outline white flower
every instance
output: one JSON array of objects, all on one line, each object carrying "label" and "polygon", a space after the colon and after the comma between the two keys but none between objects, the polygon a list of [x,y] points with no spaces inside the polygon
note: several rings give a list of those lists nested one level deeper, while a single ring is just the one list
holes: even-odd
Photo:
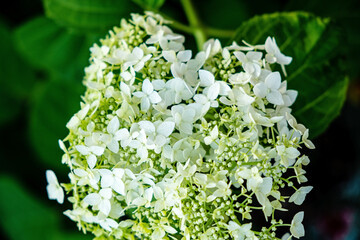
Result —
[{"label": "white flower", "polygon": [[215,77],[214,76],[211,72],[204,70],[199,70],[200,86],[205,87],[204,91],[203,89],[203,93],[207,96],[209,100],[215,100],[218,96],[219,95],[226,96],[231,89],[230,88],[224,81],[215,81]]},{"label": "white flower", "polygon": [[218,129],[218,127],[216,126],[211,130],[210,135],[211,136],[206,136],[204,139],[204,143],[207,145],[209,145],[213,143],[213,142],[217,140],[219,132]]},{"label": "white flower", "polygon": [[228,229],[230,233],[234,238],[234,240],[238,240],[253,239],[253,240],[257,239],[254,234],[251,230],[251,223],[240,225],[233,221],[229,221]]},{"label": "white flower", "polygon": [[237,84],[241,84],[242,85],[247,83],[250,82],[251,78],[251,75],[245,72],[239,72],[241,73],[237,73],[230,75],[229,79],[230,83],[231,83],[235,85]]},{"label": "white flower", "polygon": [[122,179],[124,177],[124,173],[125,173],[124,169],[119,168],[115,168],[111,171],[107,169],[99,169],[99,171],[102,177],[101,180],[101,186],[102,188],[106,188],[111,187],[113,190],[122,195],[125,195],[125,185]]},{"label": "white flower", "polygon": [[313,144],[311,140],[308,139],[309,135],[309,129],[306,129],[302,137],[302,140],[306,147],[308,147],[310,149],[315,149],[315,145]]},{"label": "white flower", "polygon": [[285,147],[284,145],[280,145],[275,147],[281,159],[281,163],[286,167],[288,167],[294,164],[295,163],[295,159],[300,155],[300,153],[296,148],[292,147]]},{"label": "white flower", "polygon": [[228,98],[224,97],[224,96],[220,98],[220,102],[221,102],[226,105],[230,106],[233,105],[237,105],[238,107],[242,107],[247,106],[251,104],[255,101],[255,98],[248,95],[242,87],[236,87],[232,89],[231,90],[228,94]]},{"label": "white flower", "polygon": [[169,138],[168,138],[173,131],[175,127],[175,123],[171,121],[157,121],[153,123],[149,121],[140,121],[139,124],[140,128],[144,130],[147,136],[148,136],[147,141],[148,146],[153,146],[154,150],[156,153],[160,153],[163,146],[169,142]]},{"label": "white flower", "polygon": [[266,77],[264,82],[257,83],[254,87],[254,91],[255,95],[262,98],[266,97],[267,100],[271,103],[275,105],[283,105],[284,103],[281,93],[280,94],[279,89],[281,85],[281,77],[279,72],[272,72]]},{"label": "white flower", "polygon": [[120,74],[120,75],[127,83],[128,81],[131,86],[134,83],[136,75],[135,71],[133,67],[131,67],[130,66],[129,71],[125,71]]},{"label": "white flower", "polygon": [[186,106],[180,105],[176,105],[171,108],[171,112],[175,123],[180,132],[182,132],[190,135],[192,134],[193,124],[197,119],[199,119],[201,111],[201,105],[196,103],[192,103],[194,104],[184,105]]},{"label": "white flower", "polygon": [[265,45],[265,49],[267,53],[265,57],[267,62],[270,63],[274,63],[276,62],[283,65],[287,65],[291,63],[292,59],[291,57],[286,56],[280,52],[280,50],[277,45],[275,39],[275,38],[268,37],[266,40]]},{"label": "white flower", "polygon": [[255,77],[259,77],[261,72],[261,64],[262,52],[258,52],[250,51],[246,53],[246,56],[243,52],[237,51],[233,53],[242,64],[243,69],[244,67],[245,72]]},{"label": "white flower", "polygon": [[62,204],[64,200],[64,192],[60,185],[59,184],[57,178],[55,174],[52,170],[47,170],[46,173],[46,178],[48,183],[47,187],[46,187],[49,199],[53,200],[57,200],[58,203]]},{"label": "white flower", "polygon": [[298,124],[297,121],[294,116],[293,117],[290,113],[286,112],[285,115],[288,122],[291,127],[295,130],[301,133],[302,134],[304,134],[306,130],[305,126],[302,124]]},{"label": "white flower", "polygon": [[163,100],[164,98],[164,105],[169,106],[175,103],[176,104],[180,103],[183,100],[188,100],[192,98],[194,94],[194,91],[183,79],[179,78],[174,78],[166,82],[164,90],[160,91],[160,95]]},{"label": "white flower", "polygon": [[304,212],[302,211],[300,212],[298,212],[294,217],[291,223],[290,231],[293,237],[294,236],[296,238],[304,237],[305,233],[304,227],[302,223],[304,216]]},{"label": "white flower", "polygon": [[217,190],[211,195],[207,197],[207,202],[210,202],[217,198],[220,198],[225,197],[230,195],[231,193],[230,186],[231,188],[231,182],[227,184],[225,181],[218,181],[216,184],[216,186]]},{"label": "white flower", "polygon": [[104,152],[105,149],[103,147],[97,146],[90,146],[90,147],[82,145],[76,145],[75,147],[77,151],[81,153],[83,155],[87,156],[87,160],[88,166],[92,169],[95,167],[97,160],[96,156],[101,156]]},{"label": "white flower", "polygon": [[167,61],[172,63],[177,62],[188,62],[191,58],[192,54],[191,50],[188,50],[180,51],[176,54],[177,53],[173,50],[167,50],[169,51],[164,51],[162,52],[163,56]]},{"label": "white flower", "polygon": [[283,100],[284,102],[284,106],[290,107],[295,101],[298,94],[298,92],[294,90],[287,90],[287,81],[283,81],[280,86],[279,91],[282,95]]},{"label": "white flower", "polygon": [[121,137],[122,131],[119,130],[120,124],[118,119],[115,115],[109,123],[106,129],[107,129],[108,134],[102,134],[100,138],[100,140],[104,142],[108,148],[110,150],[114,153],[118,153],[119,149],[119,145],[118,141],[119,141]]},{"label": "white flower", "polygon": [[306,187],[301,187],[290,197],[289,202],[293,202],[298,205],[301,205],[304,201],[306,196],[313,188],[312,186],[308,186]]},{"label": "white flower", "polygon": [[133,95],[139,98],[141,98],[141,110],[145,112],[150,109],[151,104],[155,104],[161,102],[161,98],[157,92],[155,91],[154,90],[153,86],[149,80],[147,79],[146,78],[143,82],[142,87],[142,91],[140,92],[134,92]]},{"label": "white flower", "polygon": [[149,60],[152,56],[151,54],[144,56],[144,52],[141,48],[137,47],[135,47],[132,51],[132,53],[127,56],[126,61],[123,65],[124,67],[123,71],[124,70],[125,70],[132,65],[135,71],[140,71],[144,66],[145,62]]},{"label": "white flower", "polygon": [[77,182],[77,185],[81,186],[85,185],[89,185],[93,188],[97,190],[99,189],[98,183],[100,179],[100,175],[98,171],[98,169],[89,169],[85,170],[78,168],[77,168],[73,170],[73,171],[76,176],[80,178]]},{"label": "white flower", "polygon": [[100,190],[99,193],[91,193],[84,198],[83,201],[88,204],[94,207],[94,210],[98,210],[107,216],[110,212],[111,208],[111,205],[110,200],[112,196],[112,189],[110,188],[104,188]]}]

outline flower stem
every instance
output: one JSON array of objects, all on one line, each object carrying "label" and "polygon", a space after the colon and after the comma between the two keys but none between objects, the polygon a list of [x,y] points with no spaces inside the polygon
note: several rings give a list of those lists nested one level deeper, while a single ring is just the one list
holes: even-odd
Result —
[{"label": "flower stem", "polygon": [[193,34],[195,38],[197,45],[198,49],[201,50],[207,38],[206,34],[200,20],[192,3],[191,0],[181,0],[181,3],[183,7],[188,20],[191,28],[193,28]]}]

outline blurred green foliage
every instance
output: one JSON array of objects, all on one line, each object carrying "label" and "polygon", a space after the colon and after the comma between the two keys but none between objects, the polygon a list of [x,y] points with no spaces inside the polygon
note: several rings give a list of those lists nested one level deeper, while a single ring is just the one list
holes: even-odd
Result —
[{"label": "blurred green foliage", "polygon": [[[47,0],[41,1],[20,0],[1,7],[0,12],[0,127],[2,135],[0,147],[0,159],[3,166],[0,170],[0,227],[4,232],[0,239],[23,240],[42,239],[46,240],[79,239],[87,239],[82,233],[77,233],[72,223],[71,227],[64,226],[65,217],[45,199],[45,173],[41,176],[33,176],[47,168],[55,169],[61,173],[59,177],[65,179],[68,170],[61,165],[61,153],[57,141],[67,135],[65,124],[79,107],[80,97],[84,90],[82,79],[89,55],[89,47],[103,37],[112,26],[119,25],[121,17],[127,18],[131,12],[141,13],[145,9],[159,10],[179,22],[187,22],[178,0]],[[293,57],[293,63],[287,68],[289,88],[299,90],[299,96],[293,110],[298,119],[309,127],[311,136],[321,135],[340,111],[345,99],[348,79],[352,82],[359,78],[360,34],[360,11],[359,2],[355,0],[332,1],[258,0],[251,1],[237,0],[218,0],[194,1],[203,25],[210,27],[235,31],[234,40],[244,39],[250,43],[262,43],[267,35],[273,35],[285,54]],[[193,48],[195,42],[187,35],[188,48]],[[228,44],[231,39],[225,37],[221,39],[223,45]],[[24,180],[30,181],[25,185],[32,186],[31,190],[24,189]],[[301,13],[292,11],[305,11],[310,13]]]}]

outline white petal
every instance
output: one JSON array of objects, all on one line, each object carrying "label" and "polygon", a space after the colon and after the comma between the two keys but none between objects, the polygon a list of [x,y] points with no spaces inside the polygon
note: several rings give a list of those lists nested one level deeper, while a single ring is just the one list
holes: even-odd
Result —
[{"label": "white petal", "polygon": [[174,234],[178,232],[173,228],[173,227],[165,225],[163,225],[163,229],[167,232],[171,234]]},{"label": "white petal", "polygon": [[210,100],[214,100],[218,97],[220,90],[220,84],[217,82],[213,84],[208,88],[207,96],[209,99]]},{"label": "white petal", "polygon": [[143,92],[148,95],[152,93],[153,91],[153,86],[150,82],[149,79],[145,79],[143,82],[142,88],[142,92]]},{"label": "white petal", "polygon": [[281,84],[281,76],[279,72],[271,72],[265,79],[265,83],[268,88],[273,89],[279,89]]},{"label": "white petal", "polygon": [[110,212],[111,208],[111,204],[109,200],[105,199],[101,200],[103,201],[100,201],[99,205],[98,205],[100,212],[104,213],[107,217]]},{"label": "white petal", "polygon": [[209,86],[214,83],[215,79],[213,74],[211,72],[204,70],[199,70],[200,84],[200,85],[204,87]]},{"label": "white petal", "polygon": [[185,133],[190,135],[192,134],[192,130],[193,126],[191,123],[183,123],[179,126],[180,130],[181,131]]},{"label": "white petal", "polygon": [[88,156],[87,161],[89,168],[93,169],[95,167],[97,160],[96,156],[92,154]]},{"label": "white petal", "polygon": [[242,106],[247,106],[254,102],[255,99],[252,97],[246,94],[242,88],[241,88],[239,92],[238,91],[239,96],[238,94],[236,101],[237,99],[237,105]]},{"label": "white petal", "polygon": [[175,62],[176,60],[176,56],[175,51],[171,50],[167,51],[162,51],[163,57],[169,62]]},{"label": "white petal", "polygon": [[162,100],[160,96],[157,92],[153,91],[149,96],[149,99],[151,103],[155,104],[161,102],[161,100]]},{"label": "white petal", "polygon": [[54,184],[58,185],[59,184],[57,178],[55,174],[52,170],[47,170],[46,173],[46,178],[48,183],[50,184]]},{"label": "white petal", "polygon": [[106,199],[110,199],[112,196],[112,189],[110,188],[104,188],[99,191],[100,196]]},{"label": "white petal", "polygon": [[61,149],[66,153],[67,151],[66,147],[63,141],[62,140],[58,140],[58,143]]},{"label": "white petal", "polygon": [[103,188],[107,188],[111,186],[114,182],[114,177],[111,175],[104,175],[103,177],[102,175],[101,182],[101,187]]},{"label": "white petal", "polygon": [[247,61],[246,57],[244,53],[239,51],[235,51],[237,52],[234,52],[234,54],[238,60],[242,63],[243,63]]},{"label": "white petal", "polygon": [[114,190],[115,191],[118,193],[122,195],[125,195],[125,186],[123,182],[124,181],[122,181],[118,178],[116,178],[114,183],[112,187]]},{"label": "white petal", "polygon": [[122,91],[125,95],[129,96],[131,95],[131,91],[128,85],[123,82],[120,82],[120,87],[121,93]]},{"label": "white petal", "polygon": [[286,56],[283,54],[279,52],[279,54],[278,52],[275,56],[277,59],[277,63],[281,64],[286,65],[290,64],[292,60],[292,57]]},{"label": "white petal", "polygon": [[194,120],[194,118],[196,113],[195,109],[191,108],[187,108],[183,111],[182,115],[182,119],[188,122],[193,122]]},{"label": "white petal", "polygon": [[144,54],[142,49],[138,47],[135,47],[132,52],[132,55],[136,57],[138,59],[144,58],[143,57]]},{"label": "white petal", "polygon": [[165,235],[165,231],[162,229],[158,228],[154,230],[151,236],[151,239],[154,240],[163,239],[163,238]]},{"label": "white petal", "polygon": [[114,153],[118,153],[119,151],[119,145],[118,140],[117,142],[114,138],[108,145],[107,143],[107,146],[109,149],[110,150]]},{"label": "white petal", "polygon": [[110,133],[114,134],[119,128],[120,124],[118,119],[116,115],[109,123],[107,127],[107,132]]},{"label": "white petal", "polygon": [[147,134],[151,134],[155,132],[155,127],[153,123],[149,121],[141,121],[137,124],[139,124],[140,128],[144,130]]},{"label": "white petal", "polygon": [[130,137],[129,131],[127,129],[123,128],[124,129],[121,129],[115,133],[114,139],[118,141],[126,140],[127,139]]},{"label": "white petal", "polygon": [[148,157],[148,150],[144,147],[139,147],[137,150],[137,155],[142,159],[144,159]]},{"label": "white petal", "polygon": [[190,60],[192,55],[192,51],[190,50],[187,50],[183,51],[179,51],[177,55],[177,58],[182,62],[186,62]]},{"label": "white petal", "polygon": [[89,148],[83,145],[76,145],[75,147],[77,151],[81,153],[83,155],[88,155],[89,153]]},{"label": "white petal", "polygon": [[304,212],[298,212],[294,217],[291,223],[290,231],[293,236],[297,238],[303,237],[305,234],[304,226],[303,226],[301,222],[302,222],[304,216]]},{"label": "white petal", "polygon": [[158,91],[159,90],[163,89],[165,86],[165,82],[162,80],[153,80],[152,83],[154,89]]},{"label": "white petal", "polygon": [[161,135],[157,135],[154,142],[156,145],[156,146],[161,147],[166,144],[167,140],[167,138],[165,136]]},{"label": "white petal", "polygon": [[262,57],[262,52],[249,51],[246,55],[247,58],[253,61],[260,61]]},{"label": "white petal", "polygon": [[148,98],[147,97],[143,97],[141,101],[141,110],[143,111],[147,111],[150,107],[150,102]]},{"label": "white petal", "polygon": [[97,205],[101,200],[101,196],[97,193],[92,193],[88,195],[82,200],[86,203],[92,206]]},{"label": "white petal", "polygon": [[256,84],[253,89],[254,92],[256,96],[261,97],[259,98],[264,98],[266,96],[267,92],[267,87],[264,83],[260,82],[261,83]]},{"label": "white petal", "polygon": [[274,38],[268,37],[266,40],[265,45],[265,49],[267,52],[268,53],[274,54],[275,52],[279,51],[279,48],[277,46]]},{"label": "white petal", "polygon": [[101,156],[104,152],[105,149],[103,147],[97,146],[92,146],[89,148],[91,152],[98,156]]},{"label": "white petal", "polygon": [[272,91],[266,95],[266,99],[271,103],[275,105],[283,105],[284,103],[281,93],[275,90],[276,91]]},{"label": "white petal", "polygon": [[157,133],[162,135],[166,137],[168,137],[173,131],[175,127],[175,123],[170,121],[165,121],[161,123],[157,128]]}]

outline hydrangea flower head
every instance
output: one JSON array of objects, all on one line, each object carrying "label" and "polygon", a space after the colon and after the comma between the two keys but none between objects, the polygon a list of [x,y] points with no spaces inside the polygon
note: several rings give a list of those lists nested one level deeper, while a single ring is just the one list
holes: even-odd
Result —
[{"label": "hydrangea flower head", "polygon": [[[59,144],[64,151],[63,163],[68,164],[70,182],[62,185],[74,207],[64,213],[77,223],[80,229],[91,232],[99,239],[244,239],[280,239],[276,232],[277,227],[288,227],[293,237],[301,237],[304,231],[302,225],[303,213],[298,213],[290,224],[285,224],[273,214],[278,211],[284,211],[289,201],[300,205],[313,187],[296,187],[300,183],[307,182],[302,167],[308,163],[308,158],[298,150],[301,146],[314,147],[308,137],[309,131],[291,115],[291,107],[298,92],[287,89],[287,84],[280,72],[272,70],[276,64],[287,65],[293,60],[281,53],[274,39],[269,37],[264,45],[250,46],[240,46],[235,43],[228,47],[222,47],[218,40],[210,40],[205,43],[203,51],[195,54],[184,48],[184,37],[173,32],[159,15],[147,12],[144,16],[133,14],[131,20],[121,22],[121,27],[115,27],[106,38],[101,40],[101,47],[95,44],[91,49],[90,66],[85,69],[84,83],[87,88],[79,111],[68,122],[69,135]],[[61,187],[49,171],[49,197],[62,202]],[[268,224],[264,226],[257,226],[252,220],[255,212],[261,212]],[[282,195],[282,188],[292,188],[293,196]]]}]

